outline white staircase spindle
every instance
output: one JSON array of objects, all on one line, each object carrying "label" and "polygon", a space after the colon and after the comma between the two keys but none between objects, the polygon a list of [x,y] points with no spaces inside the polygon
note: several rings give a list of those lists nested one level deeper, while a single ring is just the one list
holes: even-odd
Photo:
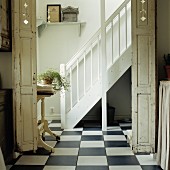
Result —
[{"label": "white staircase spindle", "polygon": [[70,86],[71,84],[70,91],[70,106],[71,110],[73,107],[73,98],[72,91],[73,87],[72,78],[72,68],[70,66]]},{"label": "white staircase spindle", "polygon": [[86,58],[86,53],[84,53],[84,59],[83,57],[84,63],[84,72],[83,70],[84,74],[84,96],[86,93],[86,61],[85,56]]},{"label": "white staircase spindle", "polygon": [[98,38],[97,42],[98,54],[98,62],[97,66],[98,70],[98,81],[100,78],[100,36],[98,36],[97,40]]},{"label": "white staircase spindle", "polygon": [[93,46],[91,44],[90,56],[91,54],[90,58],[91,56],[91,64],[90,65],[91,69],[90,73],[91,72],[90,76],[91,80],[91,86],[92,88],[93,78],[93,55],[92,48]]},{"label": "white staircase spindle", "polygon": [[112,37],[111,40],[111,44],[112,50],[111,48],[112,52],[111,50],[112,54],[112,58],[111,62],[113,62],[110,64],[113,64],[114,60],[113,58],[114,58],[113,48],[114,42],[113,44],[114,39],[113,26],[113,21],[112,19],[111,26],[111,33]]},{"label": "white staircase spindle", "polygon": [[77,102],[79,102],[79,60],[77,58]]},{"label": "white staircase spindle", "polygon": [[126,50],[127,48],[127,34],[128,36],[127,27],[127,20],[128,22],[127,15],[127,4],[125,7],[125,32],[126,46]]},{"label": "white staircase spindle", "polygon": [[118,30],[119,38],[118,36],[119,46],[119,58],[120,56],[120,51],[121,47],[120,49],[121,44],[120,39],[120,12],[118,15]]}]

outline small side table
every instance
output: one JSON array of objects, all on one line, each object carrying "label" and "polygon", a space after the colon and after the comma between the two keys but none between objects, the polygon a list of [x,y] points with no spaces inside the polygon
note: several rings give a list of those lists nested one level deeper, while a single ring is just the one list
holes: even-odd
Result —
[{"label": "small side table", "polygon": [[48,126],[48,122],[45,118],[45,98],[47,97],[51,97],[49,96],[54,95],[54,92],[52,92],[38,91],[37,94],[37,103],[40,99],[41,101],[41,120],[38,121],[38,145],[42,146],[42,147],[51,152],[54,152],[54,148],[49,145],[43,141],[45,135],[45,131],[46,132],[52,136],[52,137],[56,138],[56,141],[59,141],[60,140],[60,136],[57,135],[50,130]]}]

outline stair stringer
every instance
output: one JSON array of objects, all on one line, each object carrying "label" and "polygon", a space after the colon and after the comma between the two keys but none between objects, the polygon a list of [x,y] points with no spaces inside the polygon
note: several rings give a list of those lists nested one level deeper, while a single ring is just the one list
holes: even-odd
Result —
[{"label": "stair stringer", "polygon": [[100,100],[101,96],[101,82],[99,79],[93,86],[79,102],[66,114],[66,119],[65,128],[68,129],[74,128],[77,123],[85,116],[96,103]]},{"label": "stair stringer", "polygon": [[[66,122],[65,127],[66,129],[70,129],[74,128],[77,123],[87,114],[90,110],[101,98],[101,82],[99,79],[93,86],[79,102],[66,114]],[[107,88],[107,92],[118,80],[127,70],[132,64],[131,59],[132,59],[131,46],[117,59],[117,61],[108,69],[107,74],[108,79]]]},{"label": "stair stringer", "polygon": [[107,71],[107,81],[108,79],[107,88],[107,92],[118,80],[128,69],[132,64],[132,50],[130,45],[128,48],[118,59]]}]

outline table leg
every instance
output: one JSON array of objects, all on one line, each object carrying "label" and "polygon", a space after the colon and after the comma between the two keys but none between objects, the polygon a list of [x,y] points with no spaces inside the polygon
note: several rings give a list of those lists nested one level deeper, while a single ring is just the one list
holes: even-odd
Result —
[{"label": "table leg", "polygon": [[59,141],[60,139],[60,137],[51,131],[49,127],[48,126],[48,121],[46,120],[44,120],[44,131],[51,135],[52,137],[56,138],[56,141]]},{"label": "table leg", "polygon": [[38,128],[38,145],[53,153],[55,152],[55,149],[46,143],[42,140],[42,136],[40,131]]}]

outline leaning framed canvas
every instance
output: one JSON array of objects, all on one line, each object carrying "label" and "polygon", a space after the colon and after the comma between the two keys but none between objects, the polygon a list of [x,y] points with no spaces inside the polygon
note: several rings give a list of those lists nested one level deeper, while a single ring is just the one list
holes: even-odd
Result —
[{"label": "leaning framed canvas", "polygon": [[49,4],[51,5],[47,5],[47,22],[51,23],[52,22],[61,22],[61,5],[59,4],[55,5],[51,4],[53,5]]}]

